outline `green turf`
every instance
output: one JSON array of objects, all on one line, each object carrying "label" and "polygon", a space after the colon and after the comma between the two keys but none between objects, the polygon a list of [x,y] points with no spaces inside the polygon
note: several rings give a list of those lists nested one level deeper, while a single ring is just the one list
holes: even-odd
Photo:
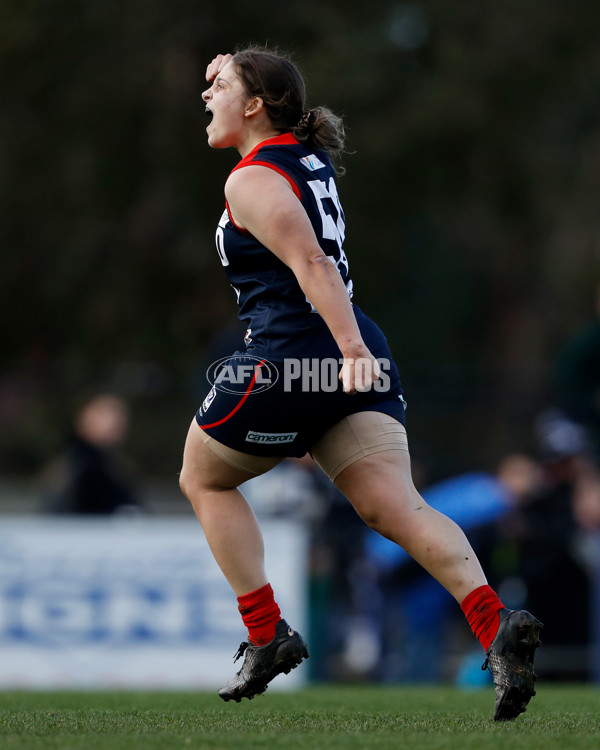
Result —
[{"label": "green turf", "polygon": [[510,723],[496,724],[491,719],[493,688],[468,693],[454,688],[344,686],[313,687],[296,693],[273,693],[239,704],[223,704],[214,693],[79,693],[0,692],[0,749],[36,750],[49,748],[64,750],[120,750],[194,748],[249,750],[261,748],[311,750],[365,750],[389,748],[416,749],[470,749],[535,750],[600,748],[600,691],[593,687],[541,686],[527,713]]}]

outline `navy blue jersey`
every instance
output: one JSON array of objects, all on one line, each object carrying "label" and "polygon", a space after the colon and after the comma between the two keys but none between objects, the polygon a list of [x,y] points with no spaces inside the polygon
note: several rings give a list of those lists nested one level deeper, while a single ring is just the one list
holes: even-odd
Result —
[{"label": "navy blue jersey", "polygon": [[[217,249],[230,283],[235,292],[239,306],[239,317],[247,326],[245,341],[248,353],[262,355],[278,360],[310,347],[310,343],[319,332],[325,334],[325,324],[303,293],[292,270],[248,232],[234,225],[227,206],[219,223],[216,235]],[[288,133],[264,141],[238,163],[234,170],[250,165],[259,165],[272,168],[287,179],[306,212],[323,252],[336,265],[351,298],[352,286],[347,259],[343,247],[345,232],[345,221],[336,186],[335,171],[328,156],[324,151],[307,148]]]},{"label": "navy blue jersey", "polygon": [[[386,413],[404,423],[404,403],[399,375],[383,332],[355,305],[354,313],[363,341],[381,366],[382,377],[370,391],[350,396],[344,392],[338,376],[342,361],[341,352],[325,323],[304,295],[292,270],[248,232],[236,227],[226,206],[216,237],[219,254],[239,303],[239,316],[247,325],[246,348],[213,364],[212,387],[196,415],[199,426],[219,442],[245,453],[260,455],[303,456],[324,432],[349,414],[367,410]],[[305,209],[323,251],[337,267],[351,298],[352,284],[343,245],[345,230],[344,216],[337,193],[334,170],[326,153],[303,146],[289,133],[261,143],[237,165],[235,170],[251,164],[271,167],[286,178]]]}]

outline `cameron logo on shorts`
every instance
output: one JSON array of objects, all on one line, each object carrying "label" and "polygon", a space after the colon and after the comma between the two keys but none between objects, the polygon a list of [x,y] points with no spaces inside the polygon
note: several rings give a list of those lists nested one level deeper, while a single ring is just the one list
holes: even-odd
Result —
[{"label": "cameron logo on shorts", "polygon": [[255,443],[268,444],[278,443],[277,444],[293,442],[297,436],[298,432],[288,433],[264,433],[253,431],[249,431],[244,441]]},{"label": "cameron logo on shorts", "polygon": [[269,389],[277,382],[279,375],[278,371],[274,364],[265,359],[250,355],[235,354],[220,359],[212,363],[207,370],[207,378],[213,387],[220,391],[232,394],[253,394],[260,393]]}]

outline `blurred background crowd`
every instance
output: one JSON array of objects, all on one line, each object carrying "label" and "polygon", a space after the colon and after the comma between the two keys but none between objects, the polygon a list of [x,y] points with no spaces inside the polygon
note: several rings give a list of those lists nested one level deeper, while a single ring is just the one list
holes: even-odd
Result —
[{"label": "blurred background crowd", "polygon": [[[347,220],[347,247],[357,302],[386,332],[405,386],[415,481],[427,499],[462,524],[505,603],[530,609],[547,624],[538,672],[551,679],[599,679],[592,656],[600,626],[592,594],[600,562],[600,97],[600,18],[593,0],[470,3],[318,0],[218,4],[129,0],[6,0],[0,26],[0,248],[0,514],[191,514],[177,488],[183,441],[191,418],[207,391],[207,364],[239,346],[243,331],[214,246],[214,228],[223,209],[223,184],[238,155],[208,149],[201,92],[209,59],[246,43],[268,43],[292,54],[308,80],[309,104],[326,104],[346,119],[349,151],[339,189]],[[258,514],[293,517],[310,529],[310,608],[314,680],[481,681],[457,606],[399,550],[370,533],[307,459],[288,462],[247,489]]]}]

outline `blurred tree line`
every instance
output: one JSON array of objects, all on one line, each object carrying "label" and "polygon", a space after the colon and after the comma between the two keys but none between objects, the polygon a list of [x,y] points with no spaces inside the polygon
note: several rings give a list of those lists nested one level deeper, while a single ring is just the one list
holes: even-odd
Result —
[{"label": "blurred tree line", "polygon": [[551,363],[567,338],[590,315],[599,278],[600,88],[600,17],[594,0],[506,2],[307,0],[208,3],[189,0],[3,0],[0,10],[0,235],[1,249],[0,470],[3,474],[35,472],[61,439],[74,397],[95,384],[114,388],[129,398],[134,414],[131,449],[144,473],[175,477],[186,428],[205,392],[204,367],[221,329],[231,327],[237,310],[214,249],[214,229],[223,207],[222,185],[238,154],[207,148],[203,102],[204,70],[212,56],[249,42],[268,43],[291,53],[308,79],[310,104],[326,104],[345,117],[350,143],[340,190],[347,218],[347,248],[358,302],[385,329],[400,368],[409,401],[409,427],[415,446],[424,445],[438,474],[493,464],[502,452],[524,447],[533,415],[552,397]]}]

